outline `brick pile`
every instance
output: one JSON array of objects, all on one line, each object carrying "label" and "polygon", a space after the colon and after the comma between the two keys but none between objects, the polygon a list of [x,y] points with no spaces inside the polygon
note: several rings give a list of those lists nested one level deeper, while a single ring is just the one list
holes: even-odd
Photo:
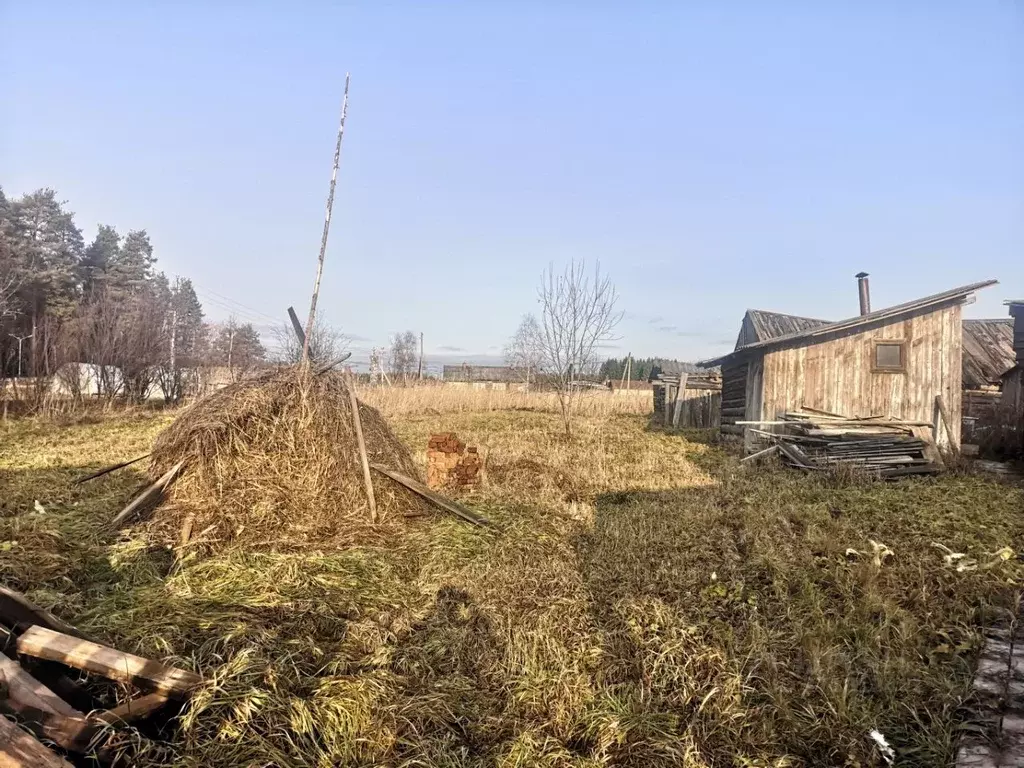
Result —
[{"label": "brick pile", "polygon": [[482,464],[476,447],[468,447],[458,439],[454,432],[430,435],[427,453],[427,486],[433,489],[462,490],[473,490],[479,487]]}]

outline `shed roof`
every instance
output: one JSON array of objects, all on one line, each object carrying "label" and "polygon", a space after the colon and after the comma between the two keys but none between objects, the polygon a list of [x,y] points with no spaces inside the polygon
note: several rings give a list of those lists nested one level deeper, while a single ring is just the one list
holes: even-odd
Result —
[{"label": "shed roof", "polygon": [[1013,344],[1014,322],[1009,318],[997,319],[964,319],[963,324],[963,388],[968,389],[980,389],[987,385],[998,384],[1002,375],[1015,364],[1016,360]]},{"label": "shed roof", "polygon": [[764,351],[790,344],[812,343],[820,338],[831,334],[854,330],[874,323],[889,321],[962,300],[977,290],[997,284],[998,280],[988,280],[952,289],[915,300],[844,320],[833,322],[766,340],[748,344],[727,355],[698,363],[704,368],[719,365],[735,356],[743,355],[756,350]]},{"label": "shed roof", "polygon": [[748,309],[746,313],[736,345],[736,349],[760,341],[764,341],[826,325],[830,321],[762,310]]}]

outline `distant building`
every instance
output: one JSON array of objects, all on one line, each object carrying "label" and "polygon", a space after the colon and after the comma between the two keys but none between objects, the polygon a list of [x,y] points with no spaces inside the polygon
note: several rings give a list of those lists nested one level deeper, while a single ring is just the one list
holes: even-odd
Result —
[{"label": "distant building", "polygon": [[465,363],[460,365],[443,365],[442,379],[445,384],[453,384],[478,388],[505,388],[525,386],[525,376],[523,372],[509,366],[475,365]]}]

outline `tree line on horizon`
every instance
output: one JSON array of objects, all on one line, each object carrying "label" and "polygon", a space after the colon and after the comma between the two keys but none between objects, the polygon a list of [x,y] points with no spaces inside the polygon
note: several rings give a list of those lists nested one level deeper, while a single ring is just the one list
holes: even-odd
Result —
[{"label": "tree line on horizon", "polygon": [[144,399],[157,387],[168,401],[177,402],[194,386],[198,370],[204,366],[226,366],[234,377],[263,364],[268,355],[258,333],[251,323],[239,323],[233,318],[218,324],[208,323],[193,285],[188,278],[171,279],[157,269],[153,243],[145,229],[131,230],[122,235],[113,225],[101,224],[92,240],[87,242],[72,213],[53,189],[41,189],[10,200],[0,187],[0,378],[27,377],[47,385],[56,376],[67,377],[66,386],[73,394],[81,389],[73,363],[93,365],[96,393],[107,398],[122,397],[132,402]]}]

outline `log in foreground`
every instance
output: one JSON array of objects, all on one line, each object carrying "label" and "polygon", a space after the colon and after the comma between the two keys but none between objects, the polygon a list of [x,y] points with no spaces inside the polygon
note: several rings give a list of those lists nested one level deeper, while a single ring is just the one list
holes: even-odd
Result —
[{"label": "log in foreground", "polygon": [[6,717],[0,716],[0,768],[73,768],[70,763],[64,760]]},{"label": "log in foreground", "polygon": [[421,483],[400,473],[378,464],[371,464],[372,469],[397,482],[440,508],[476,525],[488,527],[493,526],[491,522],[463,505],[448,499],[432,491]]},{"label": "log in foreground", "polygon": [[190,671],[167,666],[132,654],[126,653],[92,642],[76,638],[38,626],[33,626],[18,638],[18,653],[50,661],[56,661],[75,668],[98,674],[113,680],[147,686],[174,698],[184,698],[203,682],[201,676]]},{"label": "log in foreground", "polygon": [[83,639],[87,639],[85,635],[74,627],[62,621],[51,613],[28,600],[24,595],[17,591],[0,585],[0,621],[17,630],[23,630],[35,625],[42,626],[52,630]]}]

